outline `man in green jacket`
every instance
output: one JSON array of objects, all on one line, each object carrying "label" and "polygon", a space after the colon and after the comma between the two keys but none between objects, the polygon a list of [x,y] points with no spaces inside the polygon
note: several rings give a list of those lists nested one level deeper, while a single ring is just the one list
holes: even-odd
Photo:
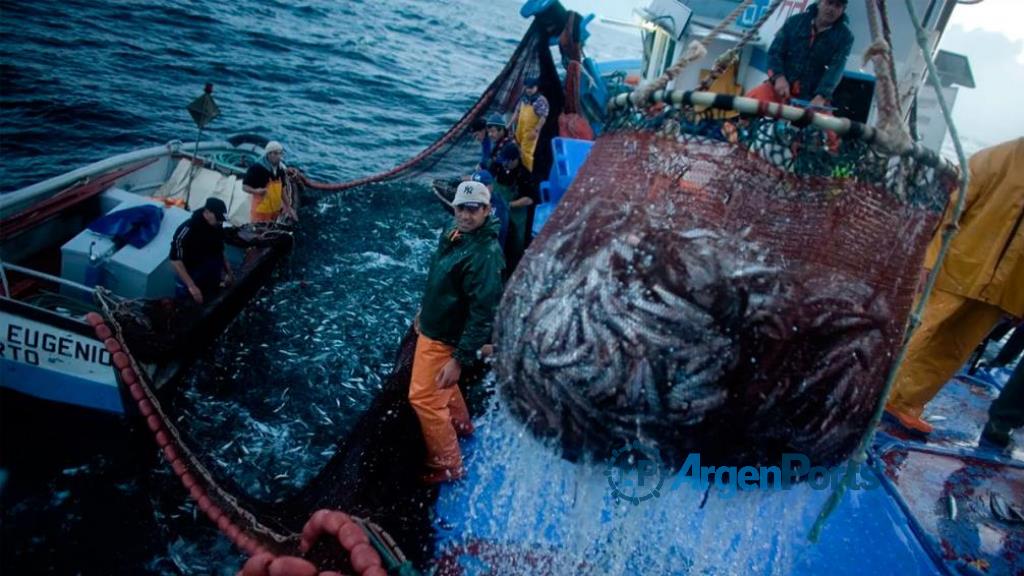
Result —
[{"label": "man in green jacket", "polygon": [[409,400],[419,419],[427,450],[427,470],[423,478],[428,484],[458,479],[465,474],[456,437],[469,435],[473,429],[458,383],[463,367],[474,362],[483,346],[489,343],[496,310],[502,291],[503,255],[497,239],[500,223],[490,212],[490,191],[480,182],[468,181],[460,184],[452,203],[455,213],[454,225],[443,232],[429,269],[426,287],[416,322],[418,336],[410,380]]}]

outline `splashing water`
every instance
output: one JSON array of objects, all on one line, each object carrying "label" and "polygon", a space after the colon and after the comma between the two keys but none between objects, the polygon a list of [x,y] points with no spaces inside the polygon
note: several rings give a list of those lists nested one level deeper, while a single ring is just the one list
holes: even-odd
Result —
[{"label": "splashing water", "polygon": [[828,493],[814,491],[802,483],[789,490],[772,492],[751,491],[725,492],[712,487],[708,493],[668,472],[659,496],[636,504],[614,498],[608,479],[609,464],[600,462],[572,463],[560,458],[555,450],[534,438],[505,408],[494,402],[478,424],[476,436],[465,448],[469,480],[441,491],[434,525],[438,532],[441,573],[457,562],[472,574],[636,574],[724,575],[744,573],[778,575],[791,573],[802,551],[809,546],[801,529],[814,514]]}]

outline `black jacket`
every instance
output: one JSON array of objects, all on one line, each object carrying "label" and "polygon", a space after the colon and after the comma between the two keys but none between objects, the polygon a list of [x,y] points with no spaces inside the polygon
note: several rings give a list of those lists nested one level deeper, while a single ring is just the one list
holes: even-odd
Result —
[{"label": "black jacket", "polygon": [[818,94],[829,100],[842,77],[846,62],[852,46],[854,37],[848,25],[848,16],[844,13],[840,20],[812,39],[813,22],[818,12],[818,7],[815,3],[804,12],[790,17],[776,34],[768,53],[769,76],[784,75],[792,86],[798,86],[800,98],[809,100]]}]

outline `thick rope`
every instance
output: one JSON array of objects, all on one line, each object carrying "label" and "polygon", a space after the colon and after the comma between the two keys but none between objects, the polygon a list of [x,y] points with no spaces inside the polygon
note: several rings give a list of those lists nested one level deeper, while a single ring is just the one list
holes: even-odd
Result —
[{"label": "thick rope", "polygon": [[817,542],[825,523],[844,496],[846,486],[855,479],[859,465],[865,462],[868,448],[872,445],[876,430],[882,418],[887,399],[895,382],[896,375],[905,357],[910,338],[920,323],[925,306],[930,296],[952,239],[957,230],[968,190],[969,174],[967,159],[954,124],[950,108],[944,97],[938,80],[939,76],[930,53],[926,36],[913,4],[913,0],[905,0],[911,20],[916,32],[916,40],[923,54],[929,74],[928,79],[934,90],[955,147],[960,167],[960,179],[959,194],[949,223],[943,231],[941,246],[935,264],[929,273],[920,299],[909,320],[902,347],[892,367],[875,411],[868,425],[867,430],[851,460],[858,466],[848,466],[844,481],[839,483],[823,507],[809,533],[809,540]]},{"label": "thick rope", "polygon": [[742,37],[738,43],[718,58],[708,76],[699,85],[698,90],[707,90],[730,65],[738,59],[740,53],[752,39],[756,37],[766,21],[773,15],[782,4],[783,0],[774,0],[766,11]]},{"label": "thick rope", "polygon": [[682,56],[658,78],[653,81],[639,86],[633,93],[634,105],[638,106],[643,102],[647,101],[651,94],[659,90],[664,90],[670,82],[674,80],[689,64],[702,58],[706,55],[708,47],[713,40],[736,21],[746,8],[752,4],[754,0],[745,0],[736,8],[701,40],[692,42]]},{"label": "thick rope", "polygon": [[[876,5],[882,26],[882,33],[885,41],[891,48],[892,44],[892,36],[891,23],[886,0],[876,0]],[[890,80],[896,89],[895,109],[898,116],[902,119],[904,115],[898,91],[898,82],[894,63],[891,58],[888,62],[887,72],[890,76]]]},{"label": "thick rope", "polygon": [[871,59],[877,72],[875,89],[878,109],[877,128],[882,135],[880,144],[894,151],[906,148],[911,141],[899,110],[899,99],[895,76],[891,46],[883,36],[879,20],[878,6],[875,0],[865,0],[869,25],[873,41],[864,54],[864,63]]},{"label": "thick rope", "polygon": [[311,180],[300,172],[296,174],[301,182],[308,187],[318,190],[336,192],[343,191],[368,184],[383,182],[394,178],[432,154],[462,134],[476,116],[490,105],[495,93],[493,89],[489,89],[478,101],[474,107],[457,123],[450,128],[441,138],[415,156],[390,170],[358,179],[339,183],[327,183]]}]

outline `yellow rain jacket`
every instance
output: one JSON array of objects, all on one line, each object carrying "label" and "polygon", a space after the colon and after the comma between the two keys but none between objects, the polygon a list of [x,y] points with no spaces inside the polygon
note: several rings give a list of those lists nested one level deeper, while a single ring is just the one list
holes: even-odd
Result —
[{"label": "yellow rain jacket", "polygon": [[[959,231],[953,239],[937,279],[936,288],[954,294],[993,305],[1018,318],[1024,316],[1024,204],[1024,137],[982,150],[973,155],[969,161],[970,181]],[[932,269],[939,253],[943,228],[951,216],[958,192],[947,209],[943,222],[926,253],[925,267]]]}]

